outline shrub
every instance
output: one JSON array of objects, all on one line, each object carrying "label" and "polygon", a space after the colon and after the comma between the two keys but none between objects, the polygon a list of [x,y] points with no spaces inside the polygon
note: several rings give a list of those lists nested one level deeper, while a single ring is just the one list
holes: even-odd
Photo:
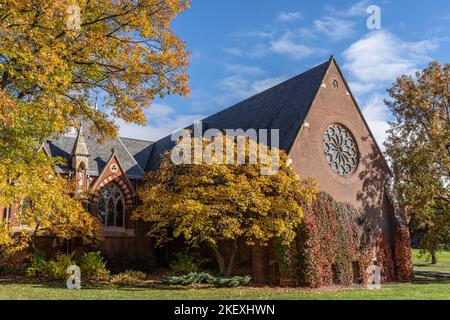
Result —
[{"label": "shrub", "polygon": [[193,272],[199,272],[202,266],[210,260],[202,258],[199,254],[186,252],[180,252],[175,255],[176,259],[170,263],[170,267],[171,271],[175,274],[185,274]]},{"label": "shrub", "polygon": [[241,285],[247,284],[251,280],[251,276],[246,276],[242,277],[238,276],[232,277],[216,277],[206,272],[201,272],[199,273],[193,272],[182,276],[170,276],[163,278],[163,283],[170,285],[187,285],[198,284],[202,283],[211,284],[217,287],[237,287]]},{"label": "shrub", "polygon": [[147,275],[145,273],[138,271],[128,270],[124,272],[113,276],[112,277],[110,281],[114,285],[127,287],[130,286],[135,286],[140,284],[147,279]]},{"label": "shrub", "polygon": [[250,282],[251,278],[250,276],[234,276],[236,277],[232,277],[224,278],[220,277],[216,278],[214,282],[213,281],[214,286],[219,287],[238,287],[242,285],[248,284]]},{"label": "shrub", "polygon": [[12,275],[13,274],[21,274],[25,272],[31,261],[32,255],[29,246],[29,238],[20,235],[13,238],[13,242],[5,245],[0,246],[0,274]]},{"label": "shrub", "polygon": [[43,277],[47,276],[48,272],[48,263],[45,259],[45,255],[43,252],[37,251],[33,256],[31,261],[31,265],[26,269],[26,276],[31,277]]},{"label": "shrub", "polygon": [[55,259],[51,260],[47,263],[47,278],[49,278],[53,280],[64,280],[68,278],[67,268],[70,266],[75,264],[73,260],[73,253],[69,254],[57,253]]},{"label": "shrub", "polygon": [[165,284],[174,285],[187,285],[203,283],[211,283],[216,279],[212,275],[206,272],[192,272],[190,273],[185,275],[179,276],[168,276],[164,278],[163,278],[162,282]]},{"label": "shrub", "polygon": [[89,252],[84,254],[83,254],[79,260],[79,266],[81,270],[81,274],[83,278],[87,279],[98,280],[106,279],[109,275],[109,271],[107,270],[106,265],[100,252]]}]

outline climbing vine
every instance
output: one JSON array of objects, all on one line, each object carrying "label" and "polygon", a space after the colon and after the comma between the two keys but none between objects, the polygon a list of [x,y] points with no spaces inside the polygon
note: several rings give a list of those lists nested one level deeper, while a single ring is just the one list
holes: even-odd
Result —
[{"label": "climbing vine", "polygon": [[302,225],[298,233],[297,242],[298,282],[301,286],[316,287],[327,286],[335,284],[340,285],[350,285],[354,282],[364,282],[366,278],[365,271],[370,263],[370,248],[366,233],[366,222],[360,211],[350,205],[336,202],[332,197],[325,193],[320,193],[315,202],[306,209]]},{"label": "climbing vine", "polygon": [[401,282],[407,282],[411,281],[414,277],[413,272],[411,252],[411,245],[409,229],[407,227],[397,226],[395,237],[395,246],[394,253],[395,261],[396,277],[396,281]]}]

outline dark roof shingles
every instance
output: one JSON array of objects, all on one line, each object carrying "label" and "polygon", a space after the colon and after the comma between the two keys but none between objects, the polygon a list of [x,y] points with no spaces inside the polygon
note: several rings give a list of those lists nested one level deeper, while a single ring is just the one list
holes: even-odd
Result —
[{"label": "dark roof shingles", "polygon": [[[138,143],[135,141],[130,141],[126,139],[126,143],[117,139],[113,139],[97,143],[97,137],[90,132],[88,124],[84,124],[83,129],[90,154],[88,166],[88,173],[92,175],[100,175],[112,153],[112,149],[114,148],[121,164],[129,178],[141,178],[144,173],[142,166],[146,163],[141,157],[148,157],[149,153],[148,146],[151,142],[142,143]],[[50,139],[46,141],[46,149],[50,151],[51,156],[55,157],[59,156],[66,160],[68,166],[60,166],[59,170],[64,170],[70,168],[71,164],[71,151],[75,142],[76,138],[69,136],[61,136],[54,139]],[[137,154],[137,159],[133,158]],[[138,154],[143,151],[142,155]],[[132,151],[126,150],[131,149]]]},{"label": "dark roof shingles", "polygon": [[[246,130],[251,128],[256,129],[279,129],[279,147],[288,153],[313,101],[332,59],[260,93],[202,120],[205,128],[213,128],[221,130],[228,129],[241,129]],[[160,155],[174,146],[170,136],[166,136],[153,144],[153,150],[146,166],[146,171],[156,169],[159,165],[160,159]],[[188,128],[192,130],[192,125]]]}]

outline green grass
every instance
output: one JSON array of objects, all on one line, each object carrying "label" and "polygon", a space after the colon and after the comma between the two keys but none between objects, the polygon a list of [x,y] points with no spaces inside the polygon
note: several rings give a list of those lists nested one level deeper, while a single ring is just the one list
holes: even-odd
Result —
[{"label": "green grass", "polygon": [[419,249],[413,249],[413,260],[414,268],[418,270],[422,270],[445,271],[450,271],[450,252],[448,251],[439,252],[437,255],[438,264],[432,266],[430,257],[427,255],[421,255]]},{"label": "green grass", "polygon": [[[411,284],[384,284],[380,290],[369,290],[364,287],[338,288],[329,288],[317,290],[312,290],[296,288],[255,288],[251,287],[233,288],[179,287],[170,287],[150,282],[147,287],[137,288],[114,288],[103,285],[87,287],[83,286],[82,290],[69,290],[64,287],[64,283],[19,283],[13,280],[0,281],[0,299],[47,299],[54,300],[58,299],[73,300],[81,299],[86,300],[108,299],[127,300],[141,300],[158,299],[165,300],[188,299],[255,299],[259,300],[270,299],[295,300],[400,300],[442,299],[450,300],[450,281],[442,280],[438,281],[426,276],[416,276],[416,282]],[[420,254],[418,250],[413,250],[413,261],[415,269],[430,270],[450,271],[450,252],[442,252],[438,254],[438,265],[431,265],[428,257]]]},{"label": "green grass", "polygon": [[0,284],[0,299],[64,299],[75,300],[82,299],[86,300],[97,299],[139,300],[158,299],[164,300],[189,299],[255,299],[259,300],[270,299],[297,300],[387,300],[395,299],[400,300],[443,299],[450,300],[450,282],[435,282],[424,281],[423,283],[405,284],[393,284],[383,285],[381,289],[369,290],[365,287],[343,288],[312,290],[289,288],[252,288],[248,287],[242,288],[166,288],[162,289],[148,288],[113,289],[109,288],[83,288],[79,290],[68,290],[61,285],[37,284]]}]

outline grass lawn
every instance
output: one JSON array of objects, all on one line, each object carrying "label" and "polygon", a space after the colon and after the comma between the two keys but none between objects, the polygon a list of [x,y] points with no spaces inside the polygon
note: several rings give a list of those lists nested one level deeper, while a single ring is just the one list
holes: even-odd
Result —
[{"label": "grass lawn", "polygon": [[419,283],[409,284],[393,284],[383,285],[381,289],[371,290],[364,287],[323,289],[319,290],[310,290],[290,288],[252,288],[248,287],[219,289],[215,288],[118,288],[83,288],[79,290],[68,290],[60,284],[0,284],[0,299],[67,299],[71,300],[82,299],[86,300],[93,299],[118,299],[123,300],[160,299],[164,300],[189,299],[255,299],[259,300],[268,299],[299,300],[370,300],[411,299],[415,300],[426,299],[443,299],[450,300],[450,282],[443,281],[439,282],[423,280]]},{"label": "grass lawn", "polygon": [[450,271],[450,252],[446,251],[437,253],[438,264],[432,266],[430,262],[430,257],[427,255],[420,255],[419,249],[413,249],[413,260],[414,268],[419,270],[423,270],[446,271]]},{"label": "grass lawn", "polygon": [[[188,299],[253,299],[258,300],[269,299],[292,300],[400,300],[442,299],[450,300],[450,280],[438,280],[423,276],[416,276],[416,282],[411,284],[387,284],[376,290],[370,290],[365,287],[337,288],[328,288],[317,290],[311,290],[300,288],[274,288],[266,287],[262,288],[250,287],[232,288],[188,287],[166,286],[156,283],[147,283],[145,287],[123,288],[108,287],[107,285],[85,286],[80,290],[67,290],[63,282],[59,283],[19,283],[13,280],[0,280],[0,300],[19,299],[44,299],[57,300],[62,299],[75,300],[79,299],[90,300],[104,299],[125,300],[143,300],[156,299],[165,300]],[[428,270],[450,271],[450,252],[439,253],[437,265],[432,266],[426,256],[421,256],[418,250],[413,250],[413,261],[415,269]]]}]

